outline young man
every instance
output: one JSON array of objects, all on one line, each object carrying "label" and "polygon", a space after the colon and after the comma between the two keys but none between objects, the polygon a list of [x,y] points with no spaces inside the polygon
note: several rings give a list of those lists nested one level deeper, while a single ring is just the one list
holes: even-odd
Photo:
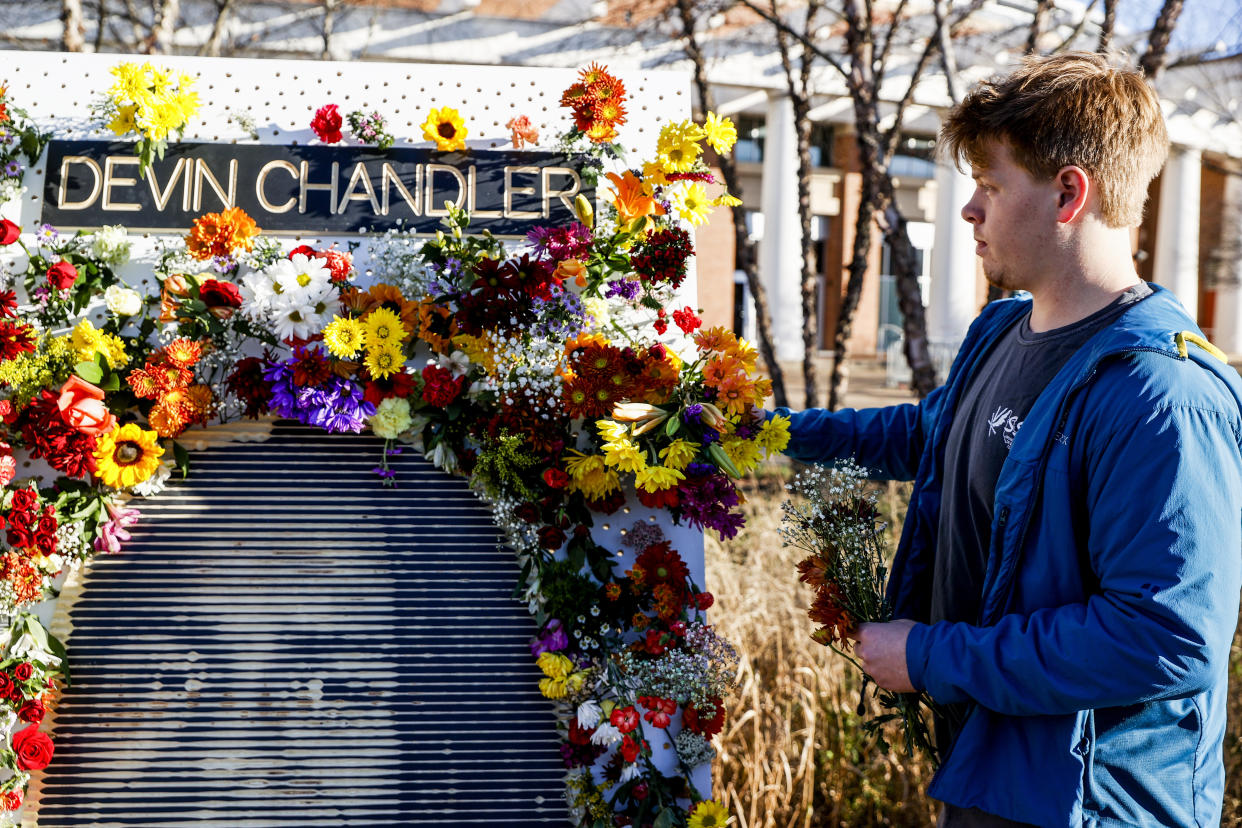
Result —
[{"label": "young man", "polygon": [[969,161],[978,187],[961,214],[973,227],[985,274],[990,282],[1031,296],[988,304],[967,334],[946,383],[917,406],[792,413],[790,456],[810,462],[853,456],[882,476],[915,482],[888,589],[899,620],[858,629],[856,651],[879,685],[897,691],[922,690],[957,713],[937,728],[943,762],[928,793],[944,803],[941,826],[1216,826],[1221,818],[1227,666],[1242,584],[1242,382],[1169,292],[1141,281],[1132,266],[1130,229],[1139,223],[1147,187],[1164,161],[1168,142],[1157,98],[1142,76],[1089,53],[1029,60],[1013,75],[979,85],[947,118],[940,139],[954,158]]}]

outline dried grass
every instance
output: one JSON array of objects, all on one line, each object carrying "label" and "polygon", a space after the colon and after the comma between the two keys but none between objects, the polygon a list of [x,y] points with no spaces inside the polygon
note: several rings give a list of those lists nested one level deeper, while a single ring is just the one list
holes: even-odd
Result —
[{"label": "dried grass", "polygon": [[[773,466],[762,476],[747,482],[746,527],[735,539],[722,543],[709,535],[706,546],[708,588],[718,599],[711,618],[741,654],[738,686],[728,702],[728,725],[720,738],[714,795],[730,809],[736,828],[798,828],[884,826],[911,828],[933,825],[936,805],[923,794],[932,771],[924,760],[908,757],[899,746],[884,754],[862,736],[857,711],[860,685],[851,668],[838,656],[809,639],[811,627],[804,613],[811,593],[795,580],[796,551],[782,548],[778,534],[785,470]],[[1242,637],[1235,639],[1231,669],[1230,723],[1225,740],[1226,787],[1223,827],[1242,828]],[[891,484],[880,501],[897,533],[909,488]]]}]

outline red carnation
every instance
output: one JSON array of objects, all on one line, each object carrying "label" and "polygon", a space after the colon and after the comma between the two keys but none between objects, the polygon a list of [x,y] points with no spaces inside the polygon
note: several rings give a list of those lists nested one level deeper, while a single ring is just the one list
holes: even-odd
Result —
[{"label": "red carnation", "polygon": [[0,808],[7,810],[16,810],[21,807],[23,800],[21,791],[6,791],[0,794]]},{"label": "red carnation", "polygon": [[620,751],[625,760],[632,763],[637,759],[641,750],[642,746],[646,744],[645,741],[640,741],[627,734],[623,739],[620,747]]},{"label": "red carnation", "polygon": [[700,611],[705,611],[714,605],[714,597],[712,593],[708,592],[702,592],[704,593],[699,593],[694,596],[695,604]]},{"label": "red carnation", "polygon": [[687,306],[680,310],[675,310],[672,314],[674,321],[685,334],[690,334],[702,325],[702,321],[697,317],[689,306]]},{"label": "red carnation", "polygon": [[304,255],[308,257],[316,256],[316,251],[308,245],[303,244],[296,247],[290,251],[287,258],[291,260],[294,255]]},{"label": "red carnation", "polygon": [[0,219],[0,246],[7,246],[16,242],[21,234],[20,226],[8,219]]},{"label": "red carnation", "polygon": [[20,681],[27,681],[33,676],[33,665],[29,662],[21,662],[14,666],[14,676]]},{"label": "red carnation", "polygon": [[343,140],[341,130],[343,120],[336,104],[328,104],[317,110],[311,122],[311,127],[320,140],[326,143],[337,143]]},{"label": "red carnation", "polygon": [[456,399],[462,388],[464,377],[454,379],[450,371],[437,365],[427,365],[421,373],[425,383],[422,396],[423,400],[432,405],[441,408],[446,407]]},{"label": "red carnation", "polygon": [[77,279],[79,274],[75,267],[67,261],[61,260],[49,268],[46,275],[49,284],[59,290],[64,290],[71,287]]},{"label": "red carnation", "polygon": [[50,763],[54,750],[53,743],[47,735],[39,731],[37,726],[32,725],[14,734],[12,738],[12,746],[16,756],[16,765],[23,770],[40,770],[44,768]]},{"label": "red carnation", "polygon": [[239,308],[242,303],[242,297],[238,288],[232,283],[219,281],[215,279],[206,279],[199,288],[199,294],[200,298],[208,308]]}]

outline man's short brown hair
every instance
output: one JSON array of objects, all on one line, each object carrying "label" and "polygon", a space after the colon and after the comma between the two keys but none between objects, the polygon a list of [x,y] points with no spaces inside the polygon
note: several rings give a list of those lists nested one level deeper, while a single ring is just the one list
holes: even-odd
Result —
[{"label": "man's short brown hair", "polygon": [[1051,179],[1063,166],[1074,165],[1086,171],[1098,187],[1102,218],[1109,227],[1129,227],[1140,223],[1148,186],[1160,169],[1168,153],[1168,138],[1157,95],[1140,71],[1115,66],[1099,54],[1079,52],[1027,58],[1019,69],[1007,76],[979,83],[950,113],[940,130],[940,143],[959,166],[963,159],[974,166],[986,167],[988,141],[1007,143],[1017,163],[1036,178]]}]

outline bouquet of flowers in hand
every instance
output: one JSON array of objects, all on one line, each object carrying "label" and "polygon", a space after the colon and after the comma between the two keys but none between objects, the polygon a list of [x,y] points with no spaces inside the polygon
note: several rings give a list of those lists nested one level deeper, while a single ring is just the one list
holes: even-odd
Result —
[{"label": "bouquet of flowers in hand", "polygon": [[[851,460],[844,460],[831,469],[816,466],[798,474],[786,488],[794,497],[783,501],[781,535],[786,544],[809,554],[798,564],[799,580],[816,589],[808,615],[819,626],[811,638],[840,654],[863,673],[862,698],[872,682],[860,663],[849,654],[849,634],[861,623],[893,621],[893,609],[885,597],[887,545],[874,490],[868,489],[866,471]],[[925,694],[895,693],[876,687],[873,694],[884,712],[864,722],[864,732],[876,734],[882,749],[889,747],[880,730],[889,722],[901,722],[907,753],[921,750],[937,765],[937,756],[923,708],[938,713],[935,703]],[[859,715],[865,709],[860,698]]]}]

